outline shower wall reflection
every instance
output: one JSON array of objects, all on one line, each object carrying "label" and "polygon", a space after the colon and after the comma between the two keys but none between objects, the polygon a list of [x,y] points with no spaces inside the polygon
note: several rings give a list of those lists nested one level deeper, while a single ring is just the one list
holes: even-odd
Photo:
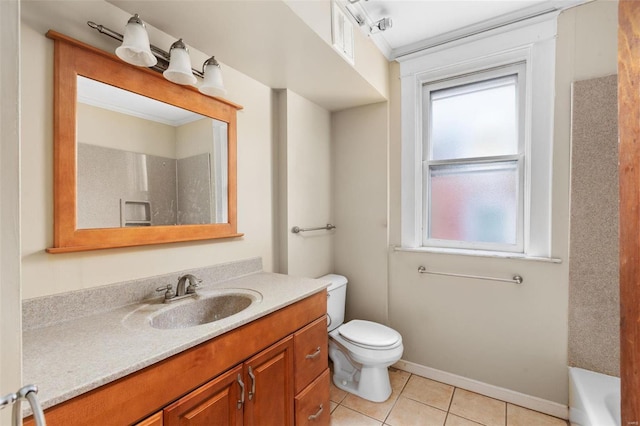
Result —
[{"label": "shower wall reflection", "polygon": [[209,154],[201,154],[177,160],[170,158],[131,152],[80,143],[78,143],[78,162],[83,165],[78,168],[78,225],[79,229],[131,226],[144,226],[211,223],[213,211]]}]

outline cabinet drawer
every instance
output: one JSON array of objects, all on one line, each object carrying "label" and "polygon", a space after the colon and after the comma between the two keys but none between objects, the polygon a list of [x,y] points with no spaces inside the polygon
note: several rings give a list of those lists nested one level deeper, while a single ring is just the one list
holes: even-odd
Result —
[{"label": "cabinet drawer", "polygon": [[294,334],[295,394],[301,391],[328,367],[328,335],[326,317],[323,316],[300,330]]},{"label": "cabinet drawer", "polygon": [[327,367],[323,373],[312,382],[309,386],[296,396],[295,401],[295,422],[296,426],[307,425],[330,425],[330,371]]}]

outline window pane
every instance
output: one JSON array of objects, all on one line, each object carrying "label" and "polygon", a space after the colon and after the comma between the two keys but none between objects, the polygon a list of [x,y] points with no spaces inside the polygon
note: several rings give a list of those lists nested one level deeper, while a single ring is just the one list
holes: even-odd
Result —
[{"label": "window pane", "polygon": [[438,160],[518,154],[517,116],[516,89],[517,83],[517,74],[499,78],[430,92],[431,110],[431,160]]},{"label": "window pane", "polygon": [[431,190],[429,238],[458,241],[507,244],[516,244],[518,201],[518,161],[510,161],[490,164],[430,166]]}]

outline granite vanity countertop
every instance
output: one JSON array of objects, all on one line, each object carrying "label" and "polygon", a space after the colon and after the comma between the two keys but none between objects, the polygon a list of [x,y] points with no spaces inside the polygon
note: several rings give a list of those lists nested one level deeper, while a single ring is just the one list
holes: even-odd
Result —
[{"label": "granite vanity countertop", "polygon": [[[163,303],[161,298],[117,308],[113,310],[23,332],[23,382],[37,384],[39,389],[38,398],[44,409],[65,401],[158,362],[323,290],[329,283],[320,280],[263,272],[259,272],[231,280],[203,286],[197,291],[204,297],[208,293],[221,289],[245,289],[260,293],[263,300],[232,316],[212,323],[178,329],[156,329],[151,327],[148,320],[140,321],[143,317],[148,319],[148,312],[184,302],[178,301],[168,305]],[[31,414],[27,403],[23,414]]]}]

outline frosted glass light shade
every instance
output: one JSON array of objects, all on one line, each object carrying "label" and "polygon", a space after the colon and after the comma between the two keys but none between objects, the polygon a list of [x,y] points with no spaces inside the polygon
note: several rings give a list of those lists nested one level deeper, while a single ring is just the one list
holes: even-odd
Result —
[{"label": "frosted glass light shade", "polygon": [[115,52],[118,57],[124,61],[133,65],[139,66],[150,67],[157,64],[157,58],[151,53],[149,38],[143,23],[136,13],[128,22],[125,27],[122,45],[116,48]]},{"label": "frosted glass light shade", "polygon": [[168,69],[163,72],[163,76],[168,80],[174,83],[184,85],[194,85],[196,82],[196,78],[193,74],[190,61],[189,55],[185,45],[181,39],[172,44],[170,51],[170,63]]},{"label": "frosted glass light shade", "polygon": [[213,56],[205,62],[203,67],[204,79],[203,83],[199,86],[199,91],[204,94],[211,96],[222,96],[226,95],[220,66]]}]

